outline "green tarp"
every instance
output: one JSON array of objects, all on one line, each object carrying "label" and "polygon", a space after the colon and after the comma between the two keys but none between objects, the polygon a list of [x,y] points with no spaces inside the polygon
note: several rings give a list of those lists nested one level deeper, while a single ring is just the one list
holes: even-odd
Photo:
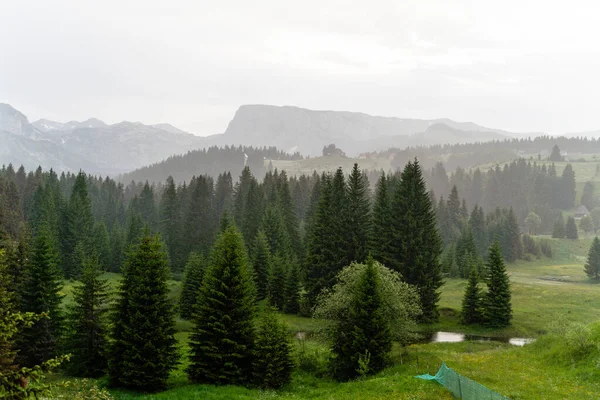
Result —
[{"label": "green tarp", "polygon": [[443,363],[435,376],[429,375],[430,374],[416,376],[416,378],[427,380],[432,380],[436,381],[446,388],[457,398],[467,400],[508,400],[508,398],[498,393],[493,391],[478,383],[457,373],[457,372],[448,367]]}]

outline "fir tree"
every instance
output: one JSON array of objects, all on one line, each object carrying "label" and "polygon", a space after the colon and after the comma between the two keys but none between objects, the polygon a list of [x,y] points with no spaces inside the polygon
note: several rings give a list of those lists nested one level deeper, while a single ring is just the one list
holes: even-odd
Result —
[{"label": "fir tree", "polygon": [[91,199],[88,193],[86,175],[80,171],[76,178],[72,193],[67,207],[64,232],[61,236],[63,245],[64,269],[64,274],[66,278],[74,278],[79,276],[80,272],[81,261],[75,253],[78,242],[86,255],[93,251],[93,235],[94,221],[92,211]]},{"label": "fir tree", "polygon": [[106,339],[105,316],[107,310],[108,294],[109,287],[106,281],[99,278],[102,272],[96,260],[89,258],[85,261],[82,271],[82,285],[78,286],[73,289],[74,304],[69,307],[66,320],[66,342],[67,348],[71,355],[70,361],[67,365],[68,374],[75,376],[96,378],[103,375],[107,365],[106,354]]},{"label": "fir tree", "polygon": [[257,300],[261,300],[267,297],[268,280],[271,272],[271,262],[272,258],[267,238],[263,230],[259,230],[254,242],[252,257],[252,264],[254,272],[255,284],[257,292]]},{"label": "fir tree", "polygon": [[38,315],[45,314],[48,318],[40,318],[34,324],[23,329],[18,338],[18,362],[21,366],[30,367],[43,363],[57,356],[57,346],[62,334],[62,325],[63,320],[60,307],[62,299],[60,292],[62,288],[60,272],[58,266],[58,257],[52,241],[46,228],[42,227],[38,231],[33,243],[33,249],[31,257],[26,265],[25,276],[20,295],[22,312],[30,312]]},{"label": "fir tree", "polygon": [[269,276],[267,289],[269,304],[277,309],[282,310],[286,299],[285,294],[287,271],[286,259],[280,254],[276,254],[272,260],[271,272]]},{"label": "fir tree", "polygon": [[562,213],[557,219],[554,224],[552,236],[554,238],[565,238],[566,234],[566,230],[563,215],[562,217]]},{"label": "fir tree", "polygon": [[391,200],[388,188],[388,178],[382,173],[377,185],[375,199],[373,207],[373,226],[370,246],[373,258],[382,264],[388,266],[392,264],[391,235],[392,216],[391,211]]},{"label": "fir tree", "polygon": [[350,261],[363,262],[366,258],[369,252],[369,240],[371,232],[371,220],[369,195],[367,186],[357,163],[355,163],[347,183],[347,212],[345,216],[346,221],[346,245],[348,253],[347,257]]},{"label": "fir tree", "polygon": [[464,324],[474,324],[482,322],[482,295],[479,286],[479,276],[475,265],[472,266],[467,285],[462,302],[462,306],[461,319]]},{"label": "fir tree", "polygon": [[94,231],[94,238],[95,252],[98,257],[99,264],[101,269],[105,270],[109,269],[112,263],[111,256],[111,248],[110,239],[106,225],[103,220],[100,223],[96,224]]},{"label": "fir tree", "polygon": [[115,223],[112,228],[110,236],[111,256],[111,261],[108,267],[107,265],[107,270],[111,272],[121,272],[122,261],[125,253],[123,232],[121,228],[118,223]]},{"label": "fir tree", "polygon": [[506,261],[513,262],[523,257],[523,248],[520,235],[520,229],[512,207],[511,207],[508,212],[501,237],[503,254]]},{"label": "fir tree", "polygon": [[485,295],[483,305],[483,312],[485,321],[488,325],[496,328],[500,328],[508,326],[512,318],[511,293],[509,279],[505,267],[499,243],[496,240],[489,251],[487,266],[488,273],[487,284],[488,289]]},{"label": "fir tree", "polygon": [[578,231],[576,223],[574,218],[572,217],[568,217],[565,229],[565,237],[568,239],[578,239]]},{"label": "fir tree", "polygon": [[[15,312],[14,301],[14,294],[11,290],[12,276],[11,278],[7,263],[5,249],[0,249],[0,325],[7,325]],[[10,372],[16,370],[14,363],[16,355],[12,338],[12,334],[0,334],[0,376],[4,376]],[[0,332],[5,333],[3,328]]]},{"label": "fir tree", "polygon": [[181,268],[182,260],[182,255],[180,231],[181,217],[181,207],[177,193],[176,187],[173,179],[170,175],[167,179],[160,203],[160,219],[159,223],[162,236],[165,242],[172,265],[177,269]]},{"label": "fir tree", "polygon": [[599,280],[600,278],[600,239],[596,236],[593,241],[588,254],[587,261],[584,268],[585,272],[588,277],[592,279]]},{"label": "fir tree", "polygon": [[290,314],[298,314],[300,310],[300,276],[297,264],[296,262],[292,262],[289,268],[286,278],[284,294],[284,299],[283,312]]},{"label": "fir tree", "polygon": [[255,335],[253,322],[255,314],[255,295],[247,260],[247,256],[242,236],[232,225],[219,235],[212,251],[209,265],[204,278],[198,301],[197,312],[194,318],[194,327],[190,339],[190,364],[187,371],[191,382],[218,384],[241,384],[248,383],[251,377]]},{"label": "fir tree", "polygon": [[332,370],[335,378],[342,381],[354,378],[362,374],[370,374],[380,372],[387,364],[392,345],[392,335],[389,324],[385,318],[382,309],[382,300],[381,285],[378,274],[374,266],[374,262],[371,257],[367,262],[367,267],[356,288],[356,294],[349,305],[350,309],[345,318],[338,322],[335,332],[334,341],[332,347],[333,357],[331,361]]},{"label": "fir tree", "polygon": [[176,366],[178,356],[175,336],[175,323],[173,306],[169,298],[169,288],[167,282],[169,275],[168,257],[158,235],[151,236],[146,231],[136,245],[132,247],[127,257],[123,279],[119,288],[119,296],[113,318],[112,342],[109,352],[109,363],[108,374],[111,385],[147,392],[154,392],[165,388],[169,373]]},{"label": "fir tree", "polygon": [[206,265],[204,257],[201,253],[191,252],[185,267],[184,277],[182,285],[182,290],[179,302],[180,315],[183,319],[190,320],[194,314],[199,294]]},{"label": "fir tree", "polygon": [[442,285],[441,267],[439,259],[442,252],[441,241],[436,225],[435,217],[418,161],[408,163],[402,173],[400,181],[395,191],[392,208],[395,217],[392,224],[393,263],[389,267],[401,273],[406,282],[416,286],[420,295],[423,312],[422,321],[435,322],[439,316],[437,305],[439,298],[438,288]]},{"label": "fir tree", "polygon": [[303,257],[303,251],[301,239],[299,232],[299,224],[289,187],[289,184],[286,172],[282,171],[279,176],[279,179],[277,183],[278,201],[284,223],[294,256],[299,258]]},{"label": "fir tree", "polygon": [[277,316],[273,311],[267,310],[263,315],[260,320],[256,341],[254,359],[252,366],[253,372],[253,380],[256,385],[262,388],[269,389],[277,389],[291,382],[291,376],[295,366],[293,358],[293,348],[289,338],[288,329],[285,325],[278,321]]},{"label": "fir tree", "polygon": [[284,220],[279,207],[277,206],[268,206],[265,211],[262,222],[261,228],[265,234],[268,241],[269,249],[272,254],[278,253],[282,254],[285,258],[291,257],[291,242],[286,229]]}]

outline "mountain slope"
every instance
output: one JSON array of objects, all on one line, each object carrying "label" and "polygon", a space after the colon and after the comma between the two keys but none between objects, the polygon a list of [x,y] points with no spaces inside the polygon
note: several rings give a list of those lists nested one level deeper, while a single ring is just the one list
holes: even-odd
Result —
[{"label": "mountain slope", "polygon": [[[445,119],[427,120],[372,116],[363,113],[328,111],[317,111],[288,106],[281,107],[265,105],[246,105],[239,108],[224,134],[208,138],[213,144],[232,143],[246,145],[273,145],[287,151],[298,151],[303,154],[319,155],[324,145],[335,143],[349,154],[356,154],[367,151],[379,150],[391,147],[404,147],[411,145],[458,143],[473,137],[473,132],[477,132],[478,140],[489,140],[508,137],[508,132],[487,128],[469,122],[463,123]],[[442,129],[429,131],[429,127],[443,123],[447,132]],[[427,133],[418,137],[417,133]],[[463,136],[460,132],[469,132]]]}]

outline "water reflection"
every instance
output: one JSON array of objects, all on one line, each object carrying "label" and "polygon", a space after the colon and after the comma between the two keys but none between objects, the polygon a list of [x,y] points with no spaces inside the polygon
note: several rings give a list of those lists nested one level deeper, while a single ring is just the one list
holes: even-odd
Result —
[{"label": "water reflection", "polygon": [[517,346],[523,346],[534,341],[536,339],[528,338],[516,338],[500,337],[476,335],[452,332],[433,332],[427,337],[425,341],[431,343],[457,343],[465,341],[473,341],[488,342],[492,341],[497,342],[506,343]]}]

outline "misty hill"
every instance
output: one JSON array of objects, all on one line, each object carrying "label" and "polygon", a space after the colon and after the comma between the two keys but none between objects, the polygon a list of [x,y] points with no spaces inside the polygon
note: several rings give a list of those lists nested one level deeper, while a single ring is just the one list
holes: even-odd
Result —
[{"label": "misty hill", "polygon": [[25,115],[7,104],[0,104],[0,133],[3,145],[0,151],[0,164],[24,165],[27,169],[33,169],[40,165],[60,171],[66,170],[75,171],[83,168],[92,173],[117,174],[132,170],[165,159],[171,155],[184,153],[190,150],[204,147],[205,139],[180,130],[168,124],[160,124],[151,126],[136,122],[123,122],[111,125],[94,118],[82,122],[74,121],[63,123],[43,119],[30,123]]},{"label": "misty hill", "polygon": [[334,143],[350,156],[357,156],[362,153],[393,148],[401,148],[441,144],[452,144],[476,141],[482,142],[507,138],[507,132],[483,127],[472,123],[462,123],[447,119],[425,120],[371,116],[363,113],[328,111],[315,111],[290,106],[246,105],[239,108],[223,134],[201,137],[193,135],[166,123],[151,125],[127,121],[110,125],[96,118],[79,121],[60,122],[43,119],[30,123],[25,115],[7,104],[0,104],[0,131],[5,137],[0,155],[0,164],[22,164],[29,169],[34,169],[39,165],[59,171],[67,170],[76,171],[83,167],[90,173],[116,175],[154,164],[171,156],[185,154],[192,150],[218,146],[275,147],[285,152],[319,156],[325,145]]},{"label": "misty hill", "polygon": [[367,151],[383,150],[392,147],[403,147],[433,144],[460,143],[473,140],[475,135],[477,141],[486,141],[508,137],[508,132],[484,127],[469,122],[463,123],[445,119],[426,120],[373,116],[361,113],[338,111],[317,111],[288,106],[246,105],[239,108],[224,134],[208,137],[215,144],[231,143],[258,146],[271,145],[287,151],[295,151],[312,156],[320,155],[323,146],[334,143],[345,150],[348,155],[355,155]]},{"label": "misty hill", "polygon": [[280,160],[295,161],[303,159],[299,153],[287,154],[273,147],[255,148],[251,147],[233,146],[218,147],[214,146],[207,149],[191,151],[185,154],[172,156],[161,162],[153,164],[119,176],[121,182],[128,183],[132,181],[141,182],[147,181],[154,182],[164,182],[170,175],[177,182],[189,181],[193,176],[206,175],[216,178],[223,172],[231,172],[236,178],[247,164],[256,176],[261,177],[266,172],[267,160]]}]

